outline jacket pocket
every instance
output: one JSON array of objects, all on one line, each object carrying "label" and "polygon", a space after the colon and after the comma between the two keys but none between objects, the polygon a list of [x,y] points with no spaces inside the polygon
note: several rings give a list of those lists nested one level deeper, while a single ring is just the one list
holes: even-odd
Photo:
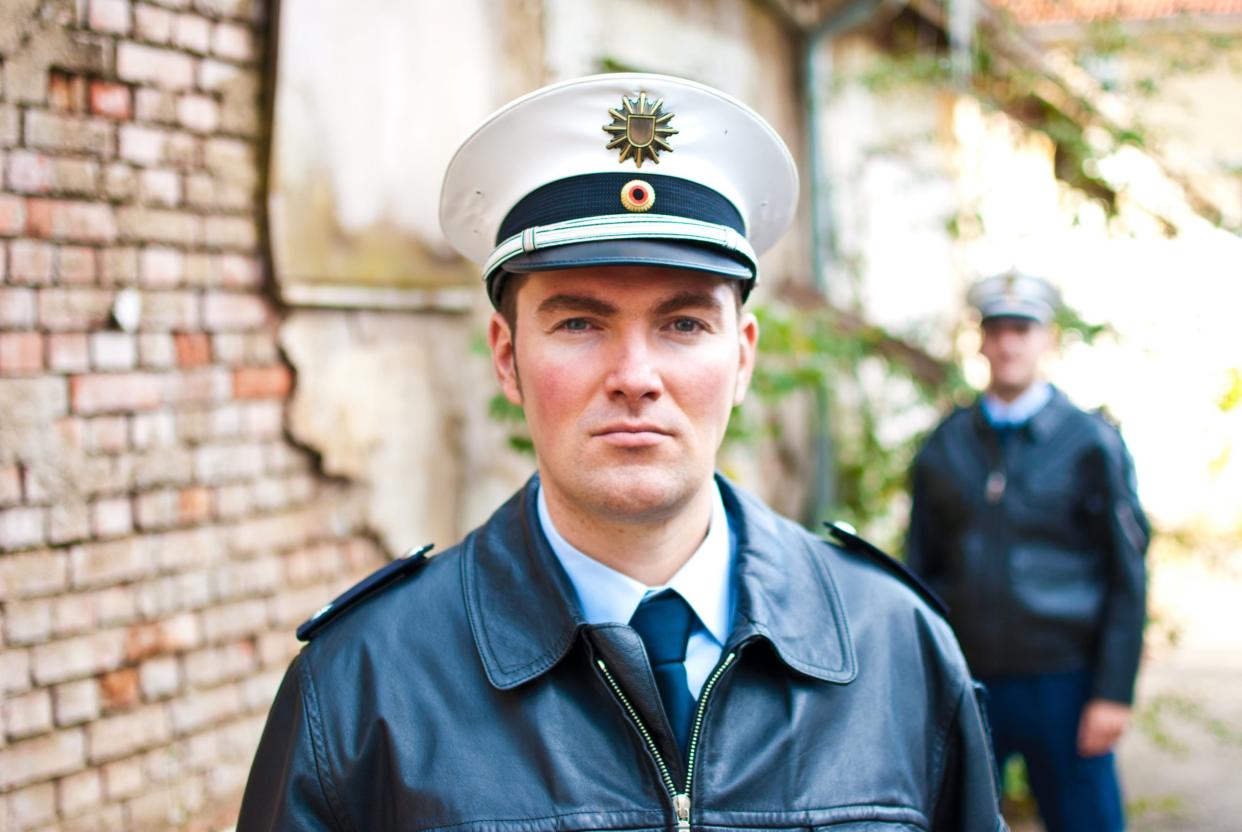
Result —
[{"label": "jacket pocket", "polygon": [[1093,553],[1057,547],[1027,544],[1014,547],[1010,559],[1010,579],[1013,596],[1020,606],[1030,617],[1049,624],[1060,624],[1068,630],[1089,634],[1099,616],[1104,597],[1104,579],[1098,557]]}]

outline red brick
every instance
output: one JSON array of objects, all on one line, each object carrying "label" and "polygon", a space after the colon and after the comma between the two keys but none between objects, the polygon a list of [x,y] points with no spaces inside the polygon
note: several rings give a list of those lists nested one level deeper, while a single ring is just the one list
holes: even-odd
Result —
[{"label": "red brick", "polygon": [[9,275],[14,282],[33,284],[46,284],[51,282],[52,275],[53,249],[50,244],[29,240],[13,240],[9,246]]},{"label": "red brick", "polygon": [[178,333],[173,336],[176,352],[178,365],[184,367],[204,366],[211,363],[211,339],[206,333]]},{"label": "red brick", "polygon": [[147,84],[160,88],[189,89],[194,83],[194,61],[189,56],[170,50],[146,46],[131,42],[118,43],[116,60],[118,76],[124,81]]},{"label": "red brick", "polygon": [[180,492],[178,505],[180,522],[184,524],[197,523],[210,519],[212,507],[212,495],[210,489],[202,487],[185,489]]},{"label": "red brick", "polygon": [[281,365],[257,368],[239,368],[234,373],[234,397],[241,399],[264,398],[283,398],[287,396],[292,386],[292,377],[288,368]]},{"label": "red brick", "polygon": [[101,704],[104,710],[117,710],[128,709],[139,702],[139,677],[136,668],[128,667],[105,674],[99,678],[99,695]]},{"label": "red brick", "polygon": [[102,81],[91,81],[89,91],[91,113],[116,120],[127,121],[132,118],[133,110],[131,89],[124,84]]},{"label": "red brick", "polygon": [[22,233],[26,223],[26,210],[24,201],[19,197],[7,194],[0,194],[0,235],[12,236]]},{"label": "red brick", "polygon": [[184,274],[183,253],[177,249],[153,247],[149,247],[142,250],[139,256],[139,277],[143,285],[151,287],[170,288],[181,282]]},{"label": "red brick", "polygon": [[88,336],[83,333],[55,333],[47,336],[48,356],[48,365],[50,369],[65,372],[75,372],[89,370],[89,345]]},{"label": "red brick", "polygon": [[118,34],[127,34],[130,30],[130,4],[125,0],[90,0],[88,23],[90,28],[100,31]]},{"label": "red brick", "polygon": [[73,75],[53,70],[48,74],[48,102],[49,108],[56,111],[81,114],[86,111],[86,83],[85,78],[79,75]]},{"label": "red brick", "polygon": [[96,275],[95,250],[91,248],[76,246],[61,246],[57,252],[56,263],[56,275],[59,283],[84,285],[93,283]]},{"label": "red brick", "polygon": [[69,730],[17,743],[0,750],[0,791],[6,791],[15,787],[37,782],[76,771],[85,765],[85,740],[81,730]]},{"label": "red brick", "polygon": [[6,820],[16,830],[31,830],[53,821],[56,813],[55,788],[53,783],[49,782],[31,786],[8,795],[5,805],[7,807]]},{"label": "red brick", "polygon": [[10,375],[35,373],[43,370],[43,337],[41,333],[33,332],[0,332],[0,375]]},{"label": "red brick", "polygon": [[62,239],[80,242],[112,242],[117,237],[117,224],[110,206],[106,204],[74,201],[32,198],[27,201],[27,232],[36,237]]},{"label": "red brick", "polygon": [[80,413],[95,413],[154,409],[161,404],[163,396],[163,383],[159,376],[148,373],[122,373],[73,376],[71,380],[70,397],[73,410]]}]

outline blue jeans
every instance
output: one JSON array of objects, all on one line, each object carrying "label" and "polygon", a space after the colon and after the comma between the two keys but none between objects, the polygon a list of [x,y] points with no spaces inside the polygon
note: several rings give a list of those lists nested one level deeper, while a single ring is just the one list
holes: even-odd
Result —
[{"label": "blue jeans", "polygon": [[1078,722],[1089,695],[1089,675],[1086,670],[1060,673],[994,676],[981,679],[989,693],[987,709],[991,724],[995,760],[1002,773],[1008,758],[1018,753],[1025,759],[1030,787],[1048,832],[1120,832],[1125,826],[1120,788],[1113,753],[1086,758],[1077,753]]}]

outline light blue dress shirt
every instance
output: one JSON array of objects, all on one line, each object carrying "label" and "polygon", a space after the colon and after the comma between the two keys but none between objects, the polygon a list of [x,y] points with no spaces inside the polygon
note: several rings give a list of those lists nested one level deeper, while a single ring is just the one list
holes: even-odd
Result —
[{"label": "light blue dress shirt", "polygon": [[731,624],[734,604],[733,579],[734,546],[719,488],[713,480],[713,509],[706,537],[692,556],[665,585],[649,587],[603,564],[577,549],[558,532],[550,516],[542,488],[538,494],[538,514],[543,532],[574,587],[584,619],[591,624],[614,623],[627,624],[643,598],[667,589],[674,589],[684,598],[697,617],[687,645],[686,670],[690,692],[697,699],[708,676],[719,661]]},{"label": "light blue dress shirt", "polygon": [[1004,402],[990,393],[983,396],[982,403],[984,414],[990,424],[997,427],[1013,427],[1023,424],[1041,410],[1053,397],[1053,387],[1046,381],[1037,381],[1012,402]]}]

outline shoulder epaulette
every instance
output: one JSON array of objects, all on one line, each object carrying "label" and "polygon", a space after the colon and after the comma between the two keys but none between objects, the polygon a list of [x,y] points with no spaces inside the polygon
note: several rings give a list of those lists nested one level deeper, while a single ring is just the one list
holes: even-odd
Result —
[{"label": "shoulder epaulette", "polygon": [[417,568],[427,560],[426,555],[433,548],[433,544],[428,544],[420,548],[413,549],[404,556],[393,561],[377,570],[321,608],[310,618],[297,628],[296,637],[302,641],[309,641],[324,627],[346,610],[368,597],[390,586]]},{"label": "shoulder epaulette", "polygon": [[857,535],[850,527],[843,523],[824,523],[831,535],[846,549],[864,555],[906,584],[943,617],[948,615],[948,607],[924,581],[904,564]]}]

